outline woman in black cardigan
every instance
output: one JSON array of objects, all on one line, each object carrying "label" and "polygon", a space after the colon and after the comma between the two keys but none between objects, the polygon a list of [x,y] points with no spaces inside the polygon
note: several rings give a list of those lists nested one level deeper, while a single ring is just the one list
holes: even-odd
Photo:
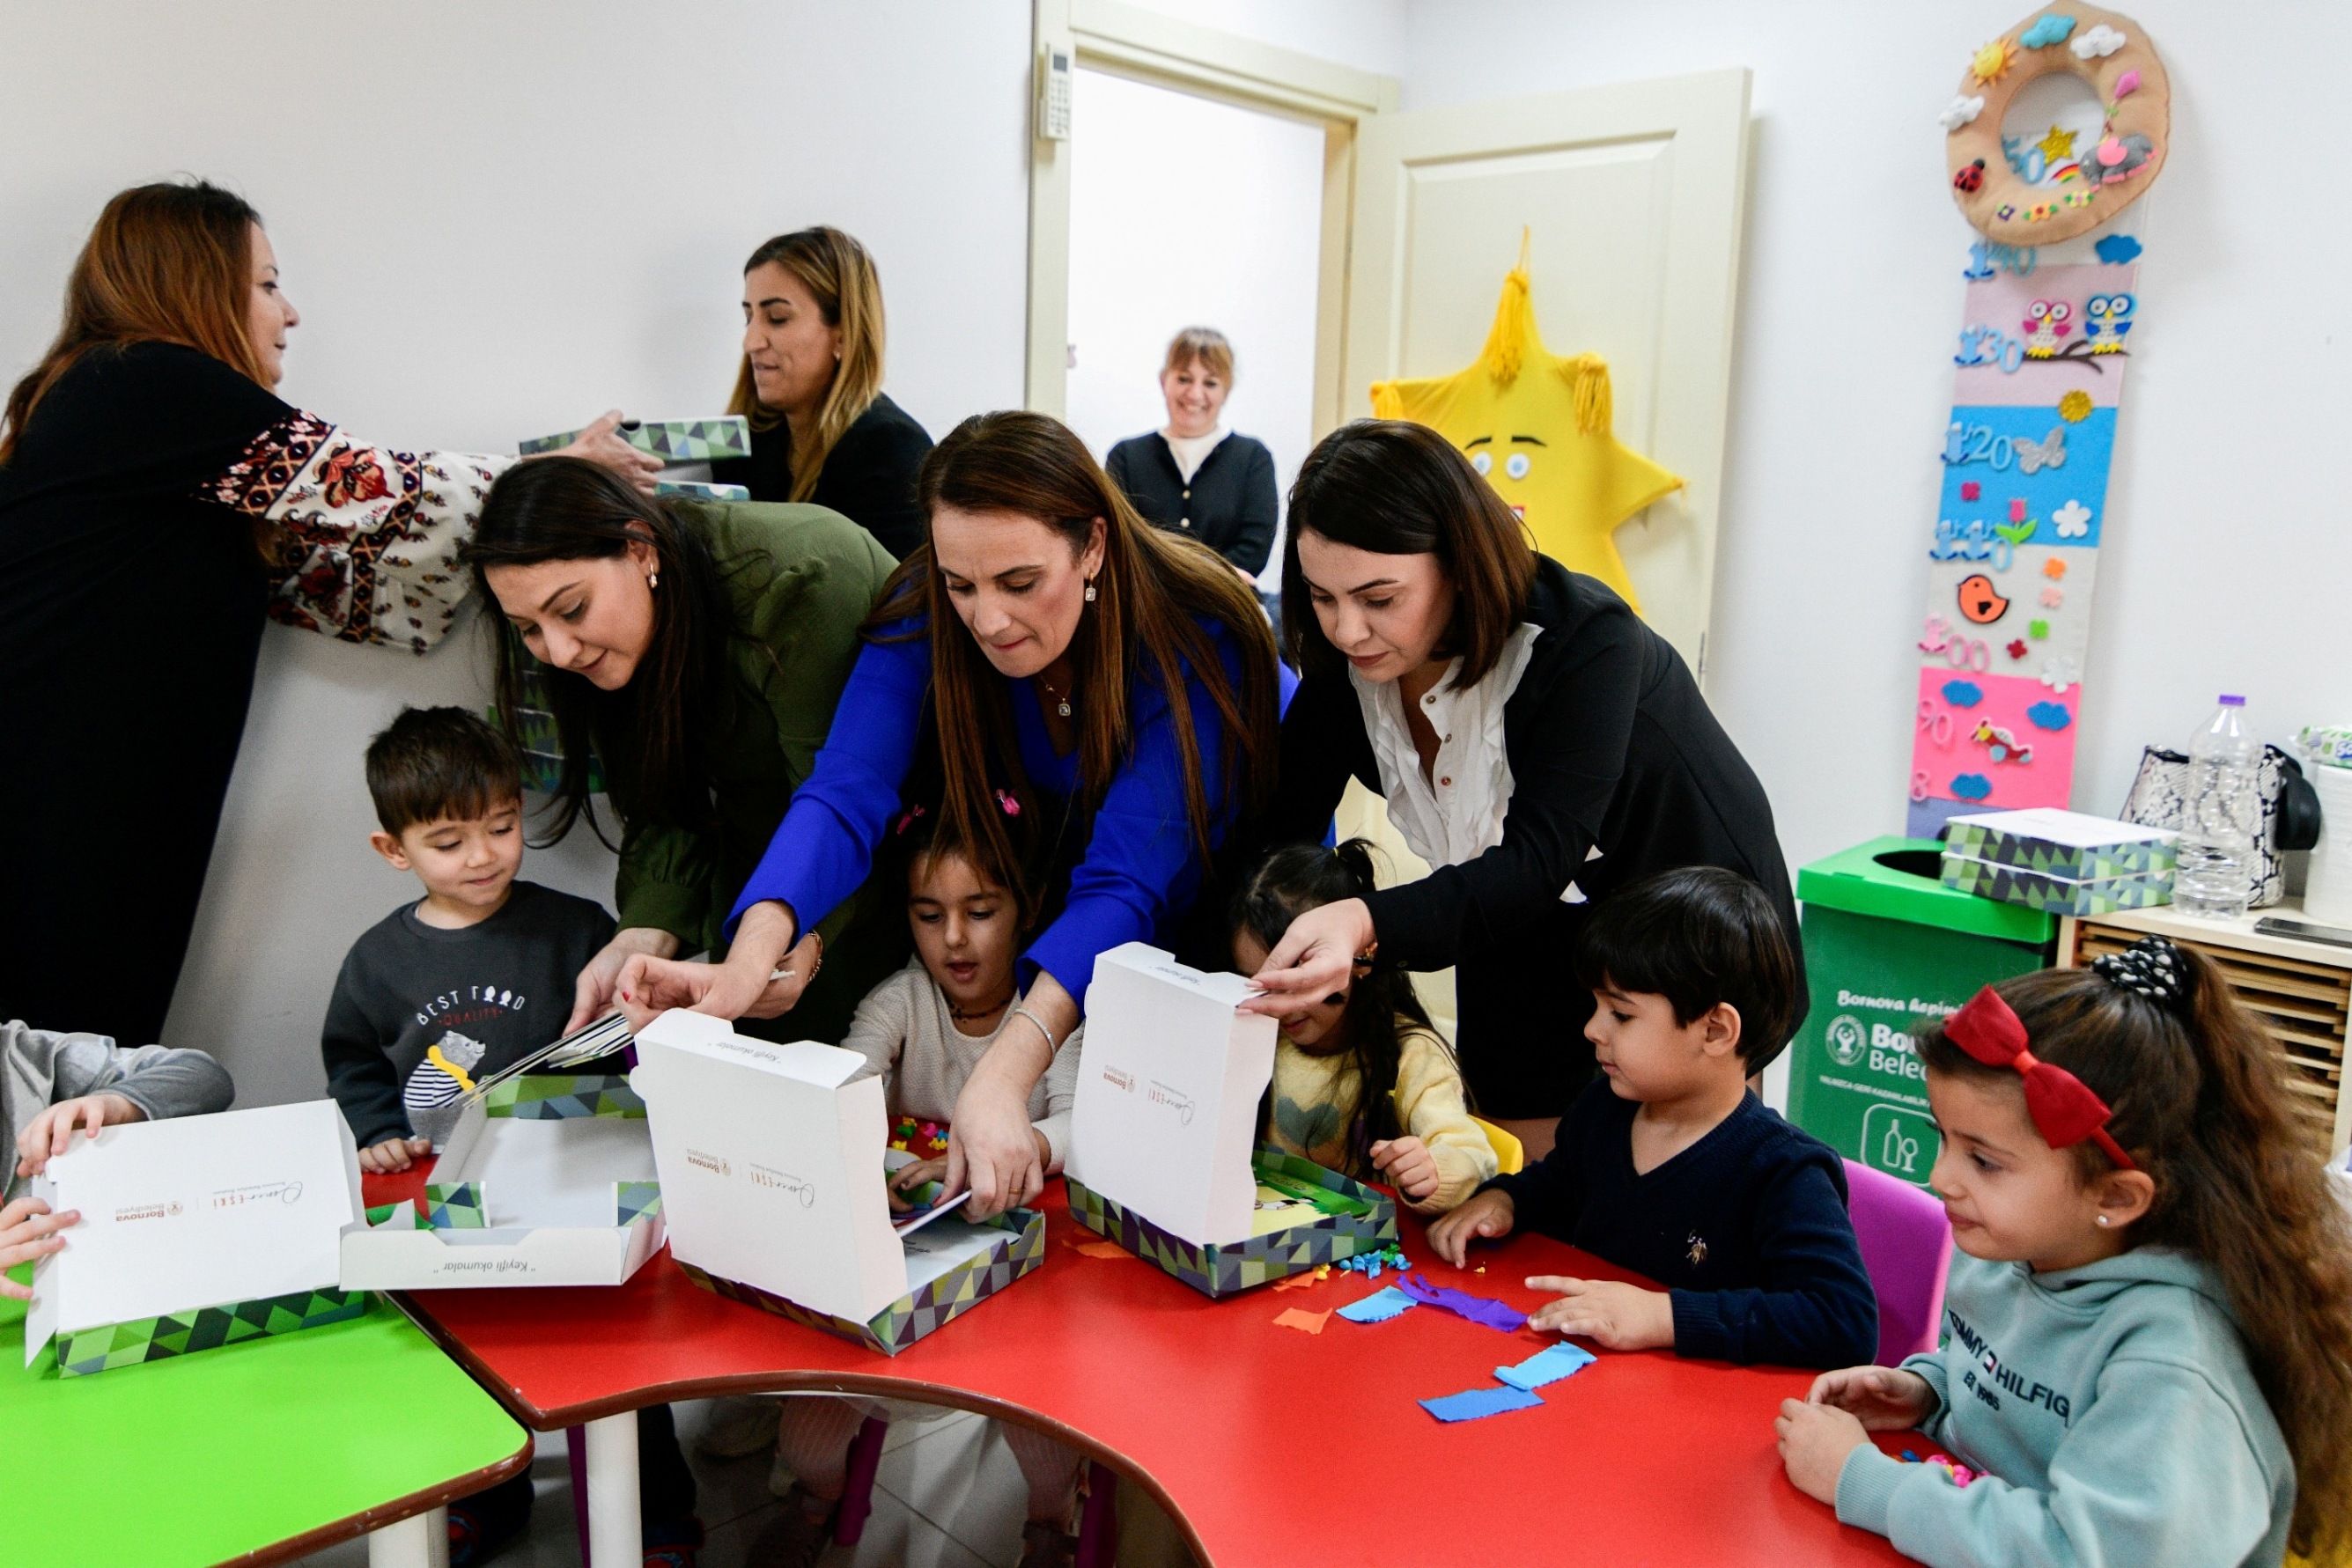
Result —
[{"label": "woman in black cardigan", "polygon": [[771,239],[755,250],[744,268],[744,356],[728,411],[747,416],[752,431],[751,456],[712,463],[713,479],[745,486],[756,502],[807,502],[839,512],[864,527],[897,559],[905,559],[924,538],[924,522],[914,497],[914,476],[933,443],[920,424],[881,392],[885,340],[883,299],[872,258],[856,238],[822,225]]},{"label": "woman in black cardigan", "polygon": [[1234,359],[1229,342],[1213,329],[1196,327],[1181,330],[1170,345],[1160,381],[1169,417],[1167,428],[1117,443],[1107,458],[1106,470],[1145,519],[1161,528],[1186,532],[1223,558],[1245,579],[1254,582],[1268,559],[1279,516],[1272,455],[1263,443],[1223,428],[1219,420],[1233,381]]},{"label": "woman in black cardigan", "polygon": [[1435,868],[1428,877],[1300,915],[1255,978],[1266,990],[1256,1010],[1286,1015],[1337,989],[1358,955],[1372,947],[1410,970],[1456,969],[1459,1057],[1479,1111],[1519,1135],[1532,1159],[1550,1146],[1553,1125],[1593,1071],[1593,1051],[1581,1033],[1594,1000],[1570,978],[1568,957],[1592,903],[1653,872],[1686,864],[1717,864],[1758,881],[1780,912],[1792,947],[1800,939],[1788,876],[1762,786],[1711,714],[1681,657],[1605,585],[1535,554],[1513,515],[1448,441],[1420,424],[1366,421],[1336,431],[1308,456],[1294,488],[1282,585],[1284,638],[1304,677],[1284,723],[1277,837],[1319,838],[1351,775],[1386,799],[1392,825]]}]

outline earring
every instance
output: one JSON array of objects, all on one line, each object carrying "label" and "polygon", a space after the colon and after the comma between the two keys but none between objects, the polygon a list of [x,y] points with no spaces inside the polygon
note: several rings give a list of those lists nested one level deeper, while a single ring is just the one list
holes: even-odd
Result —
[{"label": "earring", "polygon": [[1089,603],[1097,601],[1097,591],[1093,580],[1089,579],[1085,589],[1084,597],[1085,601]]},{"label": "earring", "polygon": [[2095,1217],[2095,1223],[2101,1227],[2106,1227],[2109,1223],[2109,1217],[2103,1214]]},{"label": "earring", "polygon": [[649,591],[657,590],[658,582],[658,571],[648,573],[646,580]]}]

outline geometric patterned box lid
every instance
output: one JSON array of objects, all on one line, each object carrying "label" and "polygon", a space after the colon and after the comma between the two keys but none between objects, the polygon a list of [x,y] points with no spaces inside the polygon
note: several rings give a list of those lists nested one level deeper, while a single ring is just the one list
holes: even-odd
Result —
[{"label": "geometric patterned box lid", "polygon": [[242,1342],[359,1318],[370,1310],[371,1292],[327,1288],[270,1299],[211,1307],[142,1320],[58,1333],[51,1342],[60,1376],[84,1375],[122,1366],[166,1359]]},{"label": "geometric patterned box lid", "polygon": [[2053,875],[2018,866],[1948,854],[1942,862],[1942,882],[1961,892],[2053,915],[2090,915],[2169,904],[2172,897],[2174,871],[2171,867],[2134,875],[2108,876],[2082,880]]},{"label": "geometric patterned box lid", "polygon": [[1946,854],[2076,881],[2168,872],[2177,862],[2177,833],[2052,808],[1957,816],[1949,820]]},{"label": "geometric patterned box lid", "polygon": [[1398,1239],[1394,1205],[1387,1197],[1342,1175],[1270,1146],[1261,1145],[1252,1157],[1258,1174],[1309,1184],[1349,1200],[1363,1213],[1324,1213],[1319,1218],[1222,1246],[1205,1247],[1184,1240],[1065,1174],[1070,1213],[1080,1223],[1214,1299],[1301,1273],[1350,1256],[1379,1251]]},{"label": "geometric patterned box lid", "polygon": [[1015,1207],[990,1219],[970,1223],[1003,1231],[1003,1238],[986,1251],[950,1270],[902,1297],[865,1322],[813,1311],[758,1287],[718,1277],[679,1260],[678,1266],[695,1283],[725,1297],[859,1343],[881,1354],[894,1355],[969,1311],[1041,1265],[1045,1251],[1045,1220],[1041,1211]]},{"label": "geometric patterned box lid", "polygon": [[[632,422],[621,423],[614,433],[627,444],[662,459],[666,463],[688,463],[751,456],[751,434],[746,418],[730,414],[699,419]],[[559,449],[576,440],[582,432],[575,430],[524,441],[519,444],[519,455],[529,456]]]}]

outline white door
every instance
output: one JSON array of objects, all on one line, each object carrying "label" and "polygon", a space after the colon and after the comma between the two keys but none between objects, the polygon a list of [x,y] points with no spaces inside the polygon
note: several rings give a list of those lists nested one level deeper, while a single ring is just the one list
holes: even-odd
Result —
[{"label": "white door", "polygon": [[1424,110],[1372,114],[1360,119],[1344,353],[1345,417],[1369,415],[1373,382],[1449,375],[1475,361],[1494,322],[1502,284],[1529,236],[1533,307],[1546,349],[1554,355],[1600,354],[1612,372],[1616,439],[1685,479],[1687,486],[1618,528],[1613,537],[1645,615],[1704,679],[1728,389],[1746,165],[1748,71],[1731,69]]}]

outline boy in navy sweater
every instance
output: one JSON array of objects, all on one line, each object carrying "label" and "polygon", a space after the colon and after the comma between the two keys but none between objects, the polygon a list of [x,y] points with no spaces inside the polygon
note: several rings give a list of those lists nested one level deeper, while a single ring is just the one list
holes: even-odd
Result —
[{"label": "boy in navy sweater", "polygon": [[1560,1293],[1529,1321],[1622,1351],[1671,1346],[1685,1356],[1822,1368],[1867,1363],[1877,1351],[1877,1308],[1847,1211],[1843,1166],[1834,1152],[1764,1106],[1746,1082],[1780,1051],[1795,1024],[1796,967],[1771,904],[1760,887],[1726,870],[1696,866],[1661,873],[1622,889],[1595,912],[1578,947],[1577,976],[1598,1000],[1587,1031],[1602,1071],[1561,1118],[1555,1149],[1536,1166],[1496,1178],[1428,1229],[1432,1249],[1462,1267],[1471,1240],[1532,1228],[1661,1283],[1663,1291],[1616,1281],[1536,1276],[1527,1285]]}]

